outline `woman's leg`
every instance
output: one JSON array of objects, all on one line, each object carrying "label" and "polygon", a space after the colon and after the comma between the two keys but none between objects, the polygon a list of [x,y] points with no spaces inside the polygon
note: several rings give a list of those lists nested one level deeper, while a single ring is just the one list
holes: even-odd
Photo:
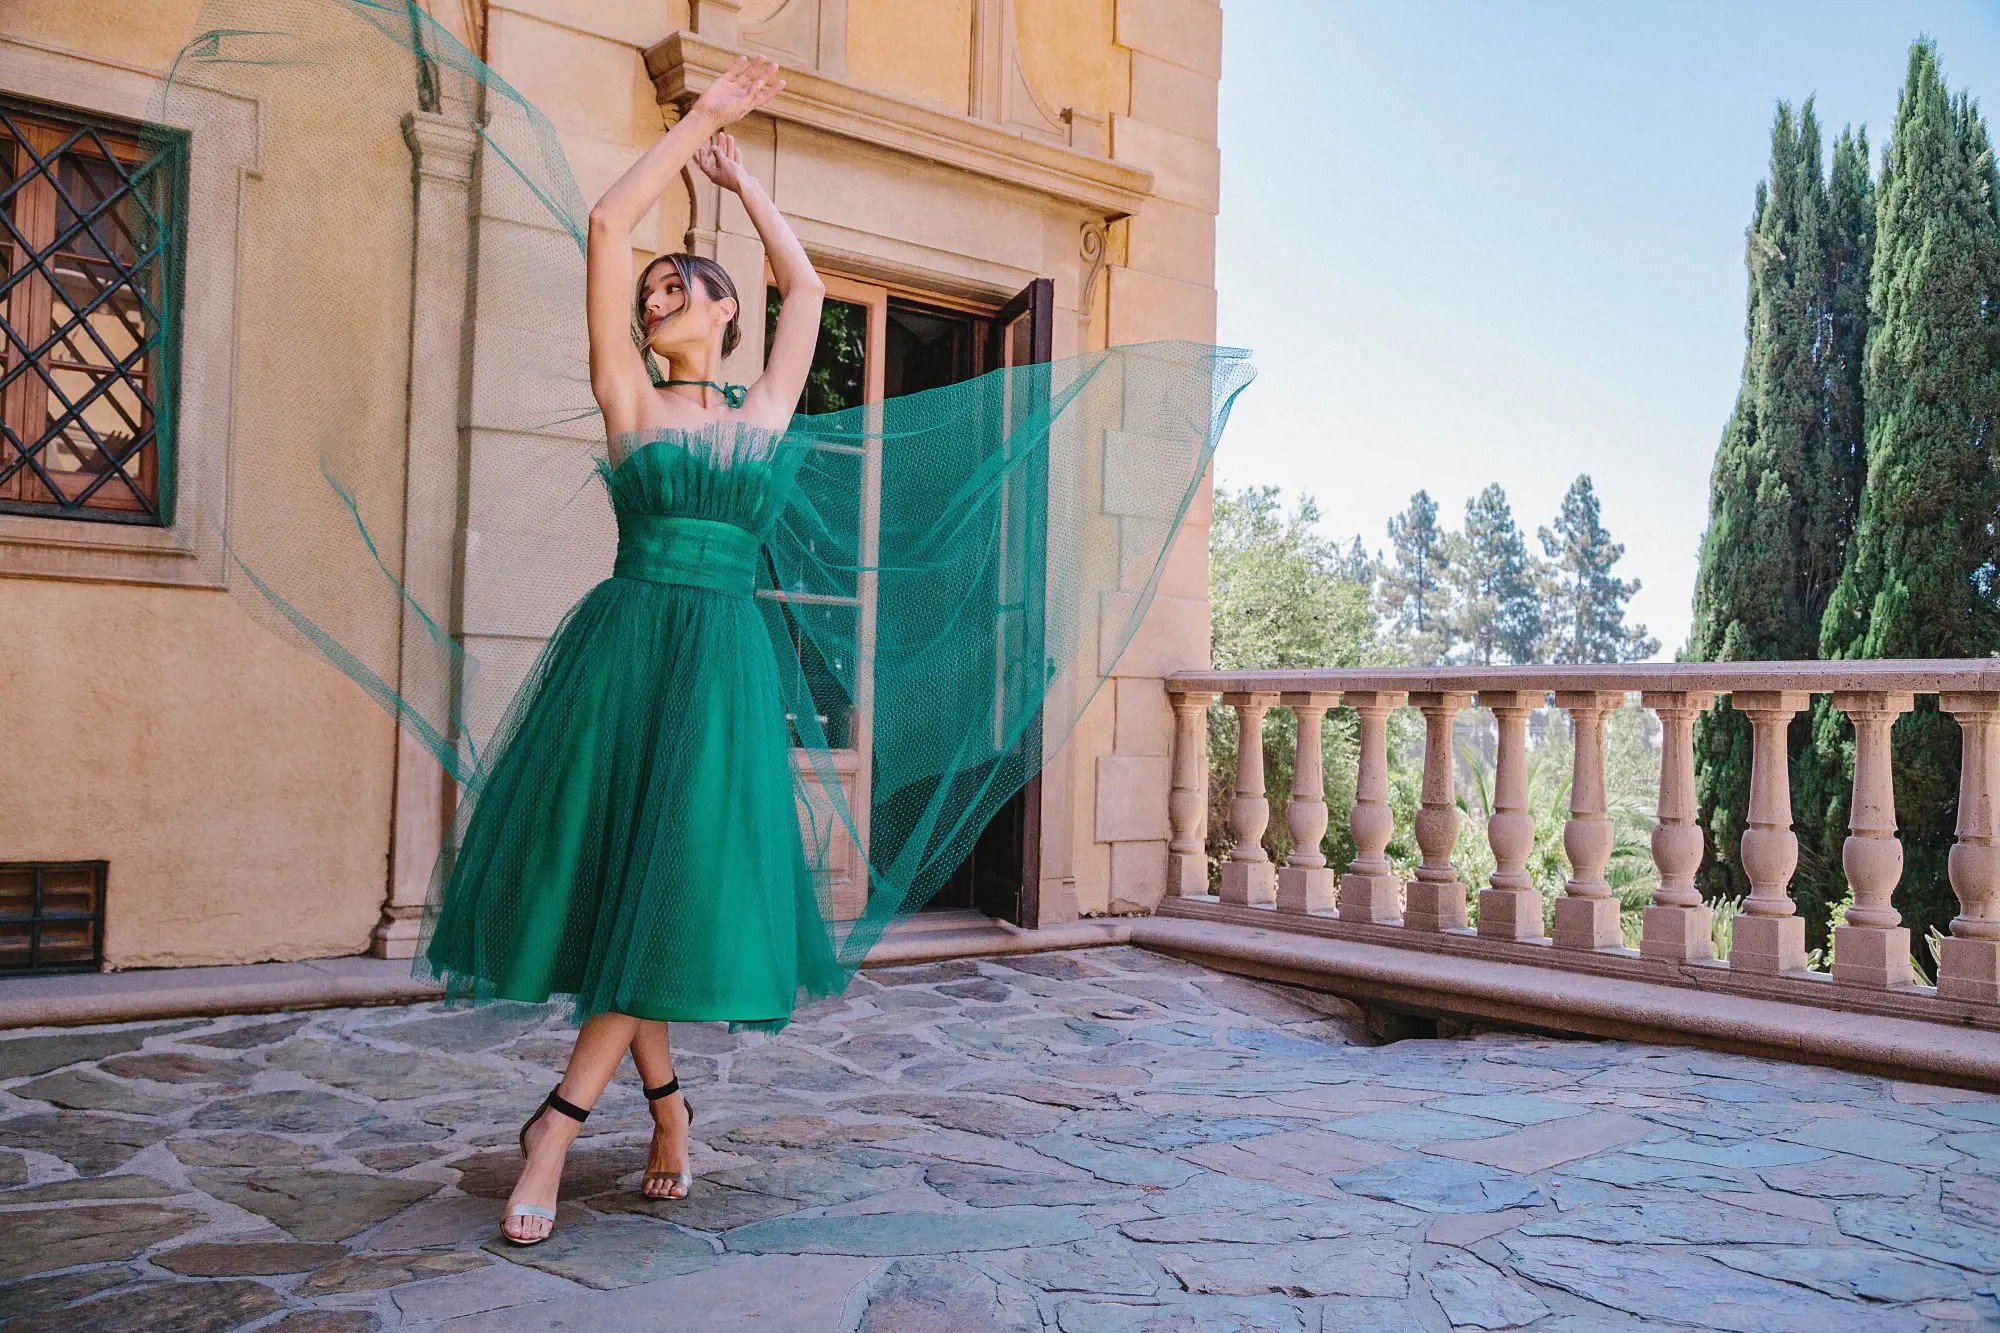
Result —
[{"label": "woman's leg", "polygon": [[[689,1124],[683,1092],[677,1091],[671,1095],[648,1102],[655,1125],[646,1171],[676,1173],[688,1170]],[[675,1077],[666,1021],[640,1020],[629,1050],[645,1087],[659,1087]],[[676,1181],[655,1179],[641,1186],[648,1198],[673,1199],[685,1197],[687,1190]]]},{"label": "woman's leg", "polygon": [[[568,1066],[558,1090],[562,1097],[584,1109],[592,1108],[613,1075],[633,1037],[640,1020],[623,1014],[607,1013],[590,1018],[581,1026]],[[507,1204],[531,1204],[555,1210],[564,1157],[582,1127],[579,1122],[559,1112],[549,1111],[537,1117],[527,1130],[528,1157]],[[511,1215],[503,1220],[503,1231],[515,1240],[529,1241],[548,1234],[553,1224],[544,1218]]]}]

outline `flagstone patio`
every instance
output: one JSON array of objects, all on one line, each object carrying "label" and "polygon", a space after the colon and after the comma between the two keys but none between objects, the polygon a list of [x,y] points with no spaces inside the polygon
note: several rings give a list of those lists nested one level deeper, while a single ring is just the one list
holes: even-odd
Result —
[{"label": "flagstone patio", "polygon": [[373,1008],[151,1023],[0,1036],[0,1315],[9,1330],[677,1329],[1150,1331],[1495,1329],[1962,1330],[2000,1326],[2000,1097],[1685,1049],[1496,1034],[1374,1045],[1351,1007],[1122,947],[872,971],[775,1038],[677,1026],[678,1070],[696,1106],[696,1192],[685,1202],[650,1203],[634,1192],[649,1123],[629,1068],[601,1103],[572,1154],[555,1237],[530,1249],[495,1240],[495,1223],[516,1166],[513,1131],[559,1070],[569,1043],[558,1017],[528,1006]]}]

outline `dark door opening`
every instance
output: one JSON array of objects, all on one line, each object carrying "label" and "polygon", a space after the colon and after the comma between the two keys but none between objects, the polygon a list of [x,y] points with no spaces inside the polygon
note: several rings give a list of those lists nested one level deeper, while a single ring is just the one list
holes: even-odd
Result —
[{"label": "dark door opening", "polygon": [[[1040,873],[1041,739],[1038,718],[1008,759],[1035,773],[989,820],[969,854],[929,904],[929,910],[973,910],[1031,928],[1037,924]],[[1015,661],[1002,679],[1019,679],[1026,662],[1040,662],[1043,650],[1043,582],[1047,501],[1045,472],[1038,459],[1023,474],[1006,501],[1004,546],[1021,557],[1001,602],[1008,622],[996,627],[996,647]],[[1043,278],[1032,283],[989,319],[978,321],[972,331],[981,352],[979,370],[1047,363],[1052,354],[1053,281]],[[1008,408],[1017,421],[1035,408],[1027,385],[1021,397]],[[896,326],[892,305],[891,338]]]},{"label": "dark door opening", "polygon": [[[960,383],[996,368],[1046,363],[1052,354],[1053,281],[1043,278],[1032,283],[994,314],[971,312],[842,278],[827,300],[812,374],[801,402],[803,412],[832,412],[870,401]],[[1026,926],[1036,925],[1040,860],[1040,782],[1037,776],[1002,805],[980,833],[971,851],[926,905],[928,911],[971,910]],[[1042,660],[1046,479],[1038,454],[1005,494],[1002,543],[1007,554],[999,622],[994,627],[996,671],[1003,682],[1022,679],[1028,663]],[[999,763],[1028,771],[1039,770],[1041,741],[1038,724]],[[1006,408],[1016,423],[1037,405],[1032,399],[1042,386],[1027,385]],[[828,736],[849,734],[839,701],[830,702]],[[767,298],[767,345],[781,300],[773,287]]]}]

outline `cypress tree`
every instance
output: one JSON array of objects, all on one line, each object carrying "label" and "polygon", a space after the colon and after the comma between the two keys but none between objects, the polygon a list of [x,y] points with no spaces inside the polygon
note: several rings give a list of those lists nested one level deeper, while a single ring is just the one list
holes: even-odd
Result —
[{"label": "cypress tree", "polygon": [[1858,513],[1866,459],[1863,378],[1865,345],[1869,324],[1869,287],[1875,244],[1876,189],[1870,178],[1869,145],[1865,127],[1859,130],[1844,129],[1834,149],[1829,187],[1828,267],[1829,297],[1822,323],[1825,399],[1821,466],[1808,489],[1808,500],[1823,507],[1823,519],[1807,548],[1806,601],[1817,628],[1842,571]]},{"label": "cypress tree", "polygon": [[[1822,623],[1821,650],[1828,659],[1982,657],[2000,651],[1995,523],[2000,487],[1993,458],[2000,412],[2000,183],[1987,130],[1969,95],[1950,96],[1930,41],[1914,43],[1876,196],[1875,246],[1863,372],[1866,466],[1854,536]],[[1927,700],[1895,730],[1895,794],[1906,859],[1896,903],[1918,938],[1956,913],[1946,865],[1956,814],[1960,738],[1955,723]],[[1834,859],[1848,813],[1852,729],[1828,707],[1814,716],[1821,785],[1831,804],[1820,859]]]},{"label": "cypress tree", "polygon": [[1494,482],[1466,503],[1464,530],[1451,543],[1450,575],[1454,591],[1454,633],[1467,647],[1467,662],[1480,665],[1531,662],[1542,642],[1542,611],[1535,564],[1501,486]]},{"label": "cypress tree", "polygon": [[1425,490],[1414,493],[1407,511],[1391,519],[1388,526],[1392,557],[1381,575],[1381,594],[1399,641],[1414,664],[1435,664],[1443,661],[1454,643],[1446,614],[1448,608],[1446,535],[1438,523],[1438,506]]},{"label": "cypress tree", "polygon": [[1624,553],[1624,545],[1613,542],[1601,522],[1599,503],[1589,475],[1579,475],[1566,493],[1554,526],[1540,528],[1538,534],[1549,562],[1545,572],[1547,660],[1558,663],[1607,663],[1639,660],[1655,653],[1660,645],[1641,625],[1625,626],[1625,606],[1640,589],[1640,581],[1617,579],[1610,571]]},{"label": "cypress tree", "polygon": [[[1693,660],[1797,660],[1817,656],[1821,615],[1841,567],[1855,509],[1860,451],[1860,340],[1866,326],[1865,285],[1872,229],[1865,135],[1844,131],[1835,148],[1832,186],[1823,175],[1820,128],[1810,98],[1797,115],[1782,101],[1773,115],[1769,177],[1759,184],[1746,241],[1746,348],[1738,400],[1725,429],[1712,474],[1710,518],[1696,584],[1694,621],[1684,656]],[[1726,704],[1701,718],[1697,730],[1697,797],[1709,844],[1701,879],[1710,899],[1741,897],[1749,887],[1736,858],[1750,793],[1749,727]],[[1802,716],[1789,737],[1794,760],[1810,746],[1812,728]],[[1802,893],[1811,898],[1819,878],[1808,869],[1800,877]],[[1811,802],[1800,802],[1801,822],[1814,829]],[[1805,905],[1809,920],[1823,921],[1825,908]]]},{"label": "cypress tree", "polygon": [[[1823,337],[1828,357],[1819,501],[1836,520],[1823,526],[1824,545],[1807,551],[1806,586],[1820,591],[1828,603],[1841,575],[1858,516],[1866,459],[1863,369],[1869,322],[1869,289],[1875,237],[1875,188],[1870,179],[1866,130],[1851,134],[1844,132],[1836,144],[1829,187],[1831,303]],[[1848,894],[1842,856],[1852,761],[1837,751],[1841,723],[1828,698],[1819,698],[1806,718],[1792,727],[1796,828],[1800,841],[1800,859],[1792,893],[1807,921],[1810,947],[1821,948],[1831,939],[1833,907]],[[1742,800],[1748,798],[1746,759]]]}]

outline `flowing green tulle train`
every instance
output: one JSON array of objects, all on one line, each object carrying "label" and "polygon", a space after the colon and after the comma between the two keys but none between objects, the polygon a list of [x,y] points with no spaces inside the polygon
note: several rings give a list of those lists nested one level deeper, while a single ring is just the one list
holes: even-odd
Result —
[{"label": "flowing green tulle train", "polygon": [[[410,215],[414,253],[463,256],[481,312],[466,353],[475,390],[505,381],[470,413],[470,470],[455,449],[401,459],[375,433],[308,426],[258,442],[256,483],[285,498],[282,514],[241,505],[224,532],[244,606],[323,656],[385,705],[458,784],[458,811],[435,868],[416,967],[459,1001],[569,999],[576,1019],[603,1012],[781,1028],[803,998],[839,993],[890,923],[925,904],[965,858],[989,820],[1056,753],[1138,629],[1249,367],[1243,352],[1190,342],[1146,343],[991,370],[965,382],[793,422],[776,433],[729,424],[624,439],[614,464],[587,392],[582,325],[584,207],[552,126],[529,102],[414,6],[382,0],[237,0],[215,5],[176,65],[159,117],[199,153],[227,133],[256,134],[262,170],[248,209],[292,199],[287,226],[311,229],[313,266],[286,275],[300,302],[337,309],[355,266],[381,262],[354,220]],[[366,164],[417,125],[462,129],[476,154],[473,246],[460,219],[427,220]],[[455,497],[465,513],[457,605],[443,604],[398,563],[398,500],[384,502],[381,476],[402,464],[409,493]],[[380,378],[381,351],[361,343],[314,349],[313,382],[271,387],[322,407]],[[218,91],[257,101],[257,121],[202,121]],[[498,605],[505,626],[482,637],[460,629]],[[325,144],[355,154],[355,171],[327,173]]]}]

